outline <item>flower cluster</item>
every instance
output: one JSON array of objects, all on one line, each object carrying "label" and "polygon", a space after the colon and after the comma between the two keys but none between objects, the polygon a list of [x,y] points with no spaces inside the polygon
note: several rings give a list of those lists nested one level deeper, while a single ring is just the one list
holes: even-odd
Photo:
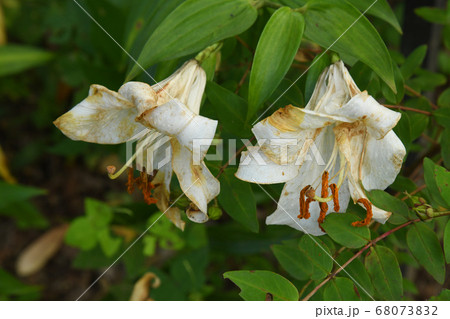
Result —
[{"label": "flower cluster", "polygon": [[[319,79],[308,105],[304,108],[288,105],[255,125],[252,130],[258,141],[258,146],[251,146],[243,154],[236,176],[240,179],[254,183],[285,183],[276,211],[266,219],[268,224],[285,224],[310,234],[319,235],[324,233],[320,225],[331,210],[328,203],[333,203],[333,211],[345,212],[350,198],[367,210],[367,217],[362,221],[356,222],[353,226],[366,226],[372,219],[384,223],[391,214],[372,205],[363,190],[384,189],[391,184],[400,170],[405,151],[404,146],[392,130],[400,118],[400,114],[383,107],[365,91],[361,93],[342,62],[338,62],[326,69]],[[186,211],[188,218],[195,222],[208,221],[207,204],[220,193],[220,184],[204,164],[203,160],[215,134],[217,121],[198,115],[206,81],[205,73],[196,60],[190,60],[167,79],[152,86],[139,82],[127,82],[116,92],[99,85],[92,85],[88,97],[55,121],[55,125],[70,139],[102,144],[115,144],[137,140],[136,151],[124,167],[117,172],[114,166],[108,168],[111,177],[115,178],[129,168],[127,188],[130,193],[137,187],[143,192],[145,201],[149,204],[155,203],[177,227],[184,229],[180,208],[170,206],[170,183],[173,171],[178,178],[181,188],[192,203]],[[314,145],[324,160],[323,163],[305,160]],[[202,148],[195,146],[194,139],[202,139]],[[133,162],[140,173],[139,177],[134,177]],[[154,173],[155,163],[165,162]],[[194,154],[199,155],[200,161],[194,161]]]}]

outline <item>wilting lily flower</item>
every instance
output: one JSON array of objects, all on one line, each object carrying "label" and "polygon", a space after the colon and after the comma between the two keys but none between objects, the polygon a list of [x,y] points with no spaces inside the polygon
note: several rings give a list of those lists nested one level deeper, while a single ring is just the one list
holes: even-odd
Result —
[{"label": "wilting lily flower", "polygon": [[[313,235],[320,235],[324,234],[321,224],[330,211],[329,204],[337,212],[345,212],[350,197],[367,210],[367,217],[362,221],[354,222],[353,226],[365,226],[373,219],[383,224],[392,214],[372,205],[365,195],[364,190],[385,189],[394,181],[401,167],[406,151],[401,141],[392,130],[400,118],[400,114],[390,110],[381,105],[365,91],[360,91],[349,74],[343,63],[340,61],[326,69],[320,77],[310,100],[305,108],[300,108],[289,105],[278,110],[269,117],[256,124],[252,130],[258,141],[259,146],[250,147],[248,152],[243,153],[236,176],[242,180],[262,184],[285,183],[276,211],[266,219],[266,224],[284,224]],[[310,152],[316,155],[314,160],[308,160]]]},{"label": "wilting lily flower", "polygon": [[[58,119],[54,123],[65,135],[72,139],[101,144],[116,144],[137,140],[136,151],[123,168],[116,173],[114,167],[108,167],[111,179],[118,177],[127,167],[131,167],[136,161],[136,168],[141,172],[139,177],[134,177],[133,168],[129,169],[128,191],[132,192],[136,186],[143,192],[144,198],[148,204],[156,203],[159,209],[164,212],[177,227],[184,229],[184,223],[181,219],[179,208],[170,208],[170,182],[173,171],[177,176],[182,190],[198,209],[187,217],[196,222],[204,222],[208,220],[207,205],[220,191],[219,183],[204,164],[203,160],[215,134],[217,122],[199,115],[200,105],[206,82],[206,74],[196,60],[190,60],[168,78],[152,86],[141,82],[126,82],[117,93],[99,85],[92,85],[88,97]],[[194,144],[194,139],[202,139],[201,147]],[[159,170],[152,180],[153,168]]]}]

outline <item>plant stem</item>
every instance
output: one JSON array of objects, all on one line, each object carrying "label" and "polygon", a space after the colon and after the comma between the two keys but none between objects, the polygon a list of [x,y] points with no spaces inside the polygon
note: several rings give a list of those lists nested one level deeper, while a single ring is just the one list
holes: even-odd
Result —
[{"label": "plant stem", "polygon": [[423,97],[428,100],[433,109],[438,109],[439,107],[435,104],[432,102],[426,97],[420,93],[416,91],[407,85],[405,83],[404,88],[413,95],[417,97]]},{"label": "plant stem", "polygon": [[427,115],[427,116],[431,116],[432,114],[432,113],[427,111],[416,109],[409,107],[404,106],[390,105],[382,104],[386,107],[391,108],[398,109],[415,112]]}]

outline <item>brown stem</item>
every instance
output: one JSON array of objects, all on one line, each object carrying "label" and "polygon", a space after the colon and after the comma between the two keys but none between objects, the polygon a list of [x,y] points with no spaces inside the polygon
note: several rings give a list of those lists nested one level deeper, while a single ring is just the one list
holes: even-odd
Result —
[{"label": "brown stem", "polygon": [[238,41],[239,42],[253,54],[254,54],[254,50],[240,37],[239,36],[235,36],[235,37]]},{"label": "brown stem", "polygon": [[250,71],[252,64],[253,63],[249,63],[249,64],[244,73],[240,81],[239,82],[235,91],[235,95],[236,93],[237,95],[240,89],[244,83]]},{"label": "brown stem", "polygon": [[413,95],[417,97],[422,97],[426,98],[429,102],[433,109],[438,109],[439,107],[435,104],[432,102],[426,97],[420,93],[416,91],[407,85],[405,83],[404,88],[408,91]]},{"label": "brown stem", "polygon": [[413,108],[404,106],[393,105],[389,105],[383,104],[384,106],[389,108],[400,109],[402,110],[415,112],[427,115],[427,116],[431,116],[433,114],[430,112]]}]

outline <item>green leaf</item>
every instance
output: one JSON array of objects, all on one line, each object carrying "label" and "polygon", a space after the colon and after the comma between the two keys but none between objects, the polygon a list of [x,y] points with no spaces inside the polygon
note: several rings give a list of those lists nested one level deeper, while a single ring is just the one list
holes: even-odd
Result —
[{"label": "green leaf", "polygon": [[[445,165],[449,170],[450,168],[450,147],[441,147],[441,154]],[[441,145],[450,145],[450,128],[446,128],[443,132],[441,138]]]},{"label": "green leaf", "polygon": [[0,46],[0,76],[3,76],[18,73],[25,70],[45,63],[52,59],[53,55],[52,53],[37,48],[25,46],[13,45],[8,44]]},{"label": "green leaf", "polygon": [[296,279],[303,280],[309,279],[318,280],[324,278],[331,273],[333,262],[330,251],[326,245],[321,240],[316,237],[312,238],[306,235],[294,244],[290,242],[286,242],[281,245],[275,245],[271,247],[272,250],[283,268]]},{"label": "green leaf", "polygon": [[450,301],[450,290],[448,289],[443,289],[439,295],[438,296],[434,296],[430,298],[430,301]]},{"label": "green leaf", "polygon": [[131,53],[139,53],[138,49],[141,50],[146,41],[162,21],[179,5],[184,1],[182,0],[151,0],[147,1],[137,0],[132,0],[130,7],[131,9],[125,26],[125,30],[124,34],[126,35],[124,48],[127,50],[131,50]]},{"label": "green leaf", "polygon": [[302,91],[297,85],[297,84],[287,78],[284,78],[268,100],[267,101],[270,105],[275,106],[275,104],[279,106],[280,105],[287,105],[291,104],[295,106],[299,106],[300,107],[304,105],[304,100]]},{"label": "green leaf", "polygon": [[402,65],[400,69],[404,79],[409,79],[414,73],[422,64],[427,52],[427,45],[423,45],[418,47],[410,54]]},{"label": "green leaf", "polygon": [[102,250],[106,256],[110,257],[114,255],[118,250],[119,249],[122,242],[121,238],[116,238],[112,237],[108,228],[104,228],[103,230],[97,232],[97,237],[100,244]]},{"label": "green leaf", "polygon": [[86,217],[80,217],[73,220],[70,225],[67,231],[65,238],[65,242],[69,245],[80,248],[82,250],[91,250],[96,246],[97,242],[97,232],[90,222]]},{"label": "green leaf", "polygon": [[324,289],[323,296],[325,301],[353,301],[360,300],[356,294],[353,283],[350,279],[341,277],[335,277],[327,283]]},{"label": "green leaf", "polygon": [[374,0],[348,0],[351,4],[358,8],[361,12],[365,12],[370,6],[370,8],[367,13],[385,21],[395,28],[400,34],[402,31],[398,21],[395,15],[390,6],[386,0],[377,0],[374,4]]},{"label": "green leaf", "polygon": [[[4,270],[0,268],[0,296],[14,297],[13,300],[31,300],[38,299],[41,288],[37,286],[30,286],[26,285]],[[21,295],[24,298],[20,298]]]},{"label": "green leaf", "polygon": [[397,260],[394,253],[389,249],[383,246],[376,246],[375,248],[371,246],[370,253],[365,260],[365,264],[371,278],[374,286],[377,291],[380,298],[386,300],[399,300],[403,294],[402,274]]},{"label": "green leaf", "polygon": [[376,30],[367,19],[358,10],[348,3],[344,1],[324,0],[312,0],[306,5],[308,6],[305,15],[306,26],[305,31],[305,36],[313,41],[326,48],[332,46],[330,49],[339,53],[344,56],[350,56],[360,60],[367,65],[379,75],[394,92],[397,92],[394,79],[394,75],[390,56],[385,44]]},{"label": "green leaf", "polygon": [[224,273],[223,277],[232,280],[241,290],[240,295],[244,300],[251,301],[264,301],[269,293],[272,295],[274,301],[296,301],[299,297],[298,291],[292,283],[285,278],[273,272],[260,270],[251,271],[245,270],[238,271],[232,271]]},{"label": "green leaf", "polygon": [[33,197],[46,194],[45,190],[33,187],[26,186],[15,184],[10,184],[0,180],[0,210],[16,202],[20,202],[25,201]]},{"label": "green leaf", "polygon": [[440,94],[440,95],[437,102],[440,107],[443,107],[450,108],[450,87]]},{"label": "green leaf", "polygon": [[333,240],[342,245],[349,248],[359,248],[367,244],[370,240],[370,230],[366,227],[355,227],[350,224],[360,219],[356,216],[351,214],[333,213],[326,216],[324,223],[323,222],[322,226],[327,233]]},{"label": "green leaf", "polygon": [[244,99],[230,91],[215,83],[208,80],[206,88],[206,93],[207,97],[215,111],[219,120],[219,123],[223,126],[225,130],[237,136],[242,136],[244,132],[250,132],[250,126],[245,121],[245,115],[247,111],[247,103]]},{"label": "green leaf", "polygon": [[146,68],[158,62],[169,60],[191,54],[199,51],[214,43],[224,39],[241,33],[249,28],[255,22],[257,15],[257,9],[251,5],[249,0],[187,0],[168,15],[153,33],[146,43],[138,59],[138,64],[135,64],[128,75],[125,81],[129,81],[141,72],[141,67]]},{"label": "green leaf", "polygon": [[113,216],[113,212],[111,207],[104,203],[90,198],[85,199],[85,207],[86,215],[92,226],[96,229],[101,229],[108,225],[111,221]]},{"label": "green leaf", "polygon": [[449,220],[446,225],[444,233],[443,242],[443,246],[445,254],[445,258],[447,263],[450,263],[450,220]]},{"label": "green leaf", "polygon": [[221,191],[218,197],[219,202],[221,206],[232,218],[245,226],[253,232],[258,232],[259,227],[256,212],[256,201],[252,190],[250,184],[237,179],[234,175],[236,169],[227,169],[222,176],[221,181]]},{"label": "green leaf", "polygon": [[446,208],[450,208],[450,172],[448,171],[444,168],[440,166],[438,166],[436,174],[436,183],[442,197],[446,202],[447,204]]},{"label": "green leaf", "polygon": [[443,9],[431,7],[421,7],[416,9],[415,8],[415,13],[419,16],[428,21],[432,23],[446,24],[450,22],[450,17],[447,15],[445,10]]},{"label": "green leaf", "polygon": [[425,158],[423,163],[424,169],[424,176],[427,188],[431,196],[432,202],[435,206],[450,207],[446,200],[442,197],[441,192],[438,186],[436,179],[438,175],[446,173],[446,170],[442,167],[438,165],[434,164],[434,162],[428,158]]},{"label": "green leaf", "polygon": [[433,115],[438,123],[446,128],[450,128],[450,108],[446,107],[441,107],[433,112]]},{"label": "green leaf", "polygon": [[315,57],[310,66],[307,72],[307,75],[305,87],[305,101],[309,101],[315,88],[317,82],[320,75],[326,67],[331,64],[331,60],[329,55],[323,54]]},{"label": "green leaf", "polygon": [[404,202],[397,198],[381,190],[373,190],[366,193],[367,197],[373,205],[377,207],[387,211],[392,212],[393,215],[389,218],[389,222],[395,225],[401,224],[409,220],[409,208]]},{"label": "green leaf", "polygon": [[303,16],[299,13],[287,7],[282,7],[273,14],[267,23],[262,33],[257,46],[250,75],[249,94],[249,106],[247,119],[251,118],[257,113],[258,107],[268,99],[278,86],[290,67],[298,50],[303,34],[305,24]]},{"label": "green leaf", "polygon": [[[354,281],[359,293],[364,299],[371,300],[371,297],[374,292],[374,288],[368,273],[364,265],[358,257],[345,267],[345,268],[340,274]],[[340,265],[342,265],[354,256],[350,251],[344,251],[338,255],[337,262]]]},{"label": "green leaf", "polygon": [[413,255],[422,266],[441,284],[443,284],[445,279],[445,265],[443,253],[438,239],[435,233],[423,223],[416,223],[410,227],[407,233],[407,244]]}]

